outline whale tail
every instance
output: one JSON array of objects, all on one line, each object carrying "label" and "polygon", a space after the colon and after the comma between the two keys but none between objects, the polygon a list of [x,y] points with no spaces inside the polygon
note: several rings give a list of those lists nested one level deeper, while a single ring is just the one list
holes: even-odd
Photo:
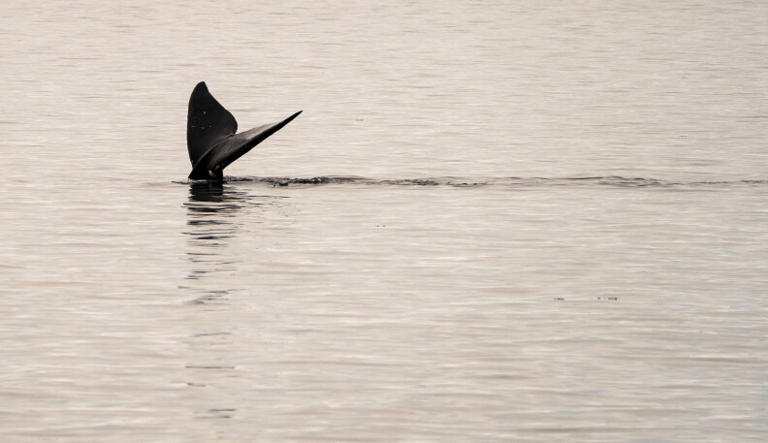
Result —
[{"label": "whale tail", "polygon": [[188,110],[187,133],[187,141],[189,157],[192,164],[192,171],[189,176],[190,179],[221,179],[223,175],[223,169],[258,144],[282,128],[299,115],[302,111],[297,112],[279,122],[264,125],[236,134],[238,125],[233,115],[222,106],[209,92],[205,82],[200,82],[195,87],[190,97]]}]

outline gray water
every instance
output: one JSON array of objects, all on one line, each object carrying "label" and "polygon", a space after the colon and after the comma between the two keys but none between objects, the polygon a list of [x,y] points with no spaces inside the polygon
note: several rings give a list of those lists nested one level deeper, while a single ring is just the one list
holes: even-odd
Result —
[{"label": "gray water", "polygon": [[[0,8],[1,137],[3,182],[0,203],[0,433],[3,441],[262,441],[266,440],[551,441],[759,441],[768,433],[768,3],[760,1],[465,1],[325,2],[321,1],[125,2],[3,2]],[[246,129],[304,110],[299,118],[227,169],[225,184],[189,183],[185,135],[187,96],[201,79]]]}]

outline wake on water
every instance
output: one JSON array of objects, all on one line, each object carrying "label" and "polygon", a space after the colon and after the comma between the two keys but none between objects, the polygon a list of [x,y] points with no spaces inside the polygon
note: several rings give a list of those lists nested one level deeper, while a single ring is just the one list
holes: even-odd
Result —
[{"label": "wake on water", "polygon": [[[226,176],[222,183],[251,183],[269,185],[276,187],[346,184],[351,185],[382,186],[438,186],[462,188],[467,187],[484,187],[488,186],[519,187],[574,186],[603,186],[629,188],[649,187],[653,188],[698,187],[760,186],[768,185],[768,180],[755,179],[733,180],[676,181],[637,177],[606,176],[570,177],[562,178],[530,177],[472,178],[444,177],[410,178],[402,179],[376,179],[354,176],[321,176],[305,178],[299,177],[238,177]],[[190,180],[176,183],[182,184],[201,183],[207,182]]]}]

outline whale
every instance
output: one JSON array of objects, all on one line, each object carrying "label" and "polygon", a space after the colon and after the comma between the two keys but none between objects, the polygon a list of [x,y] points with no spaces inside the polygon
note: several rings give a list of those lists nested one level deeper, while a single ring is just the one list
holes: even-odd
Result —
[{"label": "whale", "polygon": [[223,169],[279,130],[301,114],[301,110],[276,123],[265,124],[242,132],[237,133],[238,124],[233,115],[212,96],[205,82],[201,81],[195,87],[190,97],[188,109],[187,128],[187,144],[192,170],[188,178],[194,180],[204,180],[223,181]]}]

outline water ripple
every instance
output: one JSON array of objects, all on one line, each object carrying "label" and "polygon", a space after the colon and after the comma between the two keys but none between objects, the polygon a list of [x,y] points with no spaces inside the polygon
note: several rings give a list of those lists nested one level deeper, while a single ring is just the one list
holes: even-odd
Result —
[{"label": "water ripple", "polygon": [[[506,177],[484,178],[433,177],[390,179],[377,179],[355,176],[278,177],[258,177],[254,176],[238,177],[229,176],[225,178],[225,183],[234,183],[239,182],[264,184],[276,187],[317,185],[346,185],[387,186],[424,186],[463,187],[485,187],[490,186],[505,187],[514,187],[581,186],[602,186],[626,188],[651,188],[760,186],[768,185],[768,179],[714,180],[688,181],[679,181],[640,177],[609,176],[557,177]],[[176,182],[184,185],[191,183],[195,186],[206,181]]]}]

